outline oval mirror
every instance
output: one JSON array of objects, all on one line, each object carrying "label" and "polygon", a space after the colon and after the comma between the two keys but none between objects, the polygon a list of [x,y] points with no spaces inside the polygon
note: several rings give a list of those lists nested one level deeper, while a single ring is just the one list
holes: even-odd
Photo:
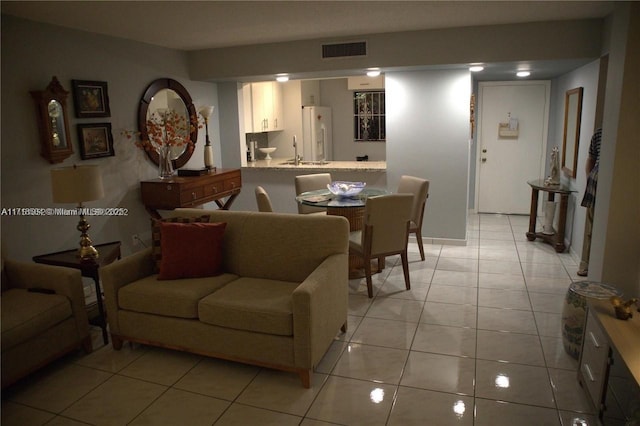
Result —
[{"label": "oval mirror", "polygon": [[[149,140],[149,130],[146,123],[151,119],[165,117],[167,113],[175,114],[173,119],[182,120],[186,125],[177,130],[178,134],[182,131],[184,137],[189,139],[190,143],[171,146],[173,169],[181,168],[190,158],[197,140],[197,127],[189,124],[197,122],[196,110],[189,93],[180,83],[172,79],[159,79],[152,82],[145,91],[140,103],[138,119],[138,125],[141,140]],[[158,166],[159,160],[158,153],[154,150],[145,151],[151,160]]]}]

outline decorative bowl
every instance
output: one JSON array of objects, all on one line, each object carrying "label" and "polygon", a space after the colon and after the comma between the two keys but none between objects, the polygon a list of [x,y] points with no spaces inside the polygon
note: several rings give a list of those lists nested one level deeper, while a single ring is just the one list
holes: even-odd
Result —
[{"label": "decorative bowl", "polygon": [[266,155],[265,159],[268,160],[272,159],[273,158],[269,155],[272,153],[276,151],[277,147],[269,147],[265,148],[259,148],[259,151]]},{"label": "decorative bowl", "polygon": [[354,196],[358,194],[363,190],[367,183],[364,182],[335,181],[327,185],[327,187],[331,193],[340,197],[349,197]]}]

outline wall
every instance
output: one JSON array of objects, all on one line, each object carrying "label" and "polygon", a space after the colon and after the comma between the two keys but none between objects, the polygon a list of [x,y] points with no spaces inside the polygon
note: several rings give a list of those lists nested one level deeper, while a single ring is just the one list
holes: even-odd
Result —
[{"label": "wall", "polygon": [[[50,169],[79,163],[100,165],[105,188],[105,198],[88,203],[87,207],[123,207],[128,209],[128,217],[89,217],[91,228],[89,233],[95,244],[121,239],[125,255],[141,247],[132,247],[132,234],[139,234],[143,239],[150,238],[149,216],[140,202],[139,181],[157,177],[157,169],[131,141],[119,136],[122,129],[137,129],[137,113],[139,101],[146,87],[156,78],[169,77],[180,81],[190,93],[196,106],[205,104],[217,106],[210,125],[210,137],[215,149],[216,164],[221,165],[217,93],[217,85],[189,80],[185,53],[134,42],[40,24],[3,15],[1,49],[2,69],[2,100],[1,159],[2,207],[75,207],[71,205],[52,205],[50,184]],[[96,119],[75,119],[71,95],[68,100],[70,133],[74,154],[62,163],[53,165],[41,157],[34,105],[29,90],[43,90],[55,74],[65,89],[71,91],[71,79],[104,81],[108,83],[111,117]],[[72,248],[78,245],[77,217],[29,217],[1,216],[2,256],[28,261],[35,255]],[[111,122],[113,131],[115,156],[85,161],[80,159],[76,130],[76,123]],[[187,167],[201,167],[203,163],[202,149],[204,136],[201,130],[195,152]]]},{"label": "wall", "polygon": [[565,91],[579,87],[583,88],[582,110],[578,151],[578,160],[576,170],[576,178],[572,178],[561,172],[561,182],[577,192],[570,195],[568,207],[565,240],[573,257],[578,260],[580,259],[583,241],[586,210],[580,206],[586,185],[585,163],[588,156],[588,150],[591,138],[594,132],[599,70],[599,59],[562,76],[552,80],[551,102],[547,151],[546,177],[549,173],[549,161],[551,149],[557,145],[560,150],[560,161],[562,157],[563,134],[564,130]]},{"label": "wall", "polygon": [[466,240],[466,225],[468,201],[469,161],[469,102],[471,91],[471,78],[468,70],[442,70],[438,71],[387,72],[385,80],[387,109],[387,183],[390,188],[396,188],[400,178],[404,174],[422,177],[431,181],[422,234],[432,238],[443,238],[455,240]]},{"label": "wall", "polygon": [[640,297],[640,223],[638,219],[640,210],[640,171],[638,167],[640,156],[640,125],[638,119],[640,115],[638,97],[640,86],[637,78],[640,73],[640,61],[637,53],[640,49],[640,3],[616,3],[612,21],[603,126],[603,131],[591,255],[589,269],[589,278],[610,283],[622,289],[627,297]]}]

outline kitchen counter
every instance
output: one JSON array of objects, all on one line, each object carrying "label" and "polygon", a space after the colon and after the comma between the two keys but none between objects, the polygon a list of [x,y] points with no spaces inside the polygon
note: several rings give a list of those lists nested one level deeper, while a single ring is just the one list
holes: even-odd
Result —
[{"label": "kitchen counter", "polygon": [[330,161],[326,164],[301,164],[297,166],[292,164],[285,164],[288,159],[284,158],[275,158],[271,160],[258,160],[254,162],[247,163],[247,165],[242,167],[243,170],[259,169],[274,170],[295,170],[306,171],[310,170],[315,171],[321,170],[330,171],[347,171],[370,172],[386,172],[386,161]]}]

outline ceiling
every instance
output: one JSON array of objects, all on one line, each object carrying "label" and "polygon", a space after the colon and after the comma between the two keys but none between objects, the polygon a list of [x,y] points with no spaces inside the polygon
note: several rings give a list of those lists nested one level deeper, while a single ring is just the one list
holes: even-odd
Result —
[{"label": "ceiling", "polygon": [[183,50],[192,50],[308,39],[342,37],[352,35],[471,26],[604,17],[612,11],[613,3],[609,1],[396,1],[11,1],[3,0],[0,4],[2,13],[50,24],[148,43],[154,45]]},{"label": "ceiling", "polygon": [[[607,1],[347,1],[21,1],[1,0],[0,7],[2,13],[40,22],[187,51],[194,50],[310,39],[330,39],[364,34],[543,21],[597,18],[606,17],[613,9],[613,2]],[[548,63],[543,65],[547,73],[557,74],[565,68],[576,65],[571,63]],[[501,65],[495,64],[491,68],[499,75],[507,71]]]}]

